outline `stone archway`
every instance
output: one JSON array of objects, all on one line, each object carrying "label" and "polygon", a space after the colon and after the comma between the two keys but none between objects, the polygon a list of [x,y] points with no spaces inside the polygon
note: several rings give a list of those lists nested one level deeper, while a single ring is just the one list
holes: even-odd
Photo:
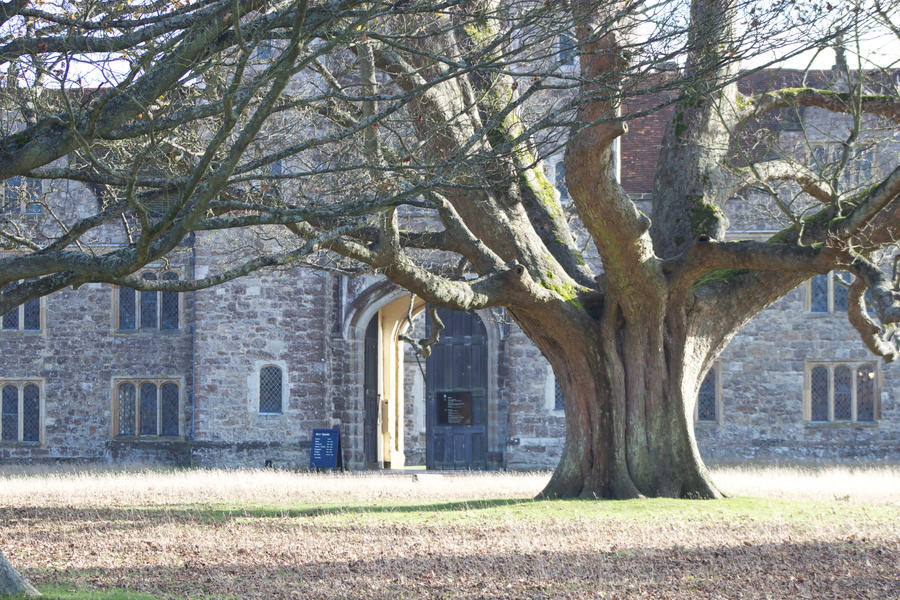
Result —
[{"label": "stone archway", "polygon": [[[411,427],[417,427],[420,419],[424,426],[426,405],[425,378],[418,376],[418,365],[408,364],[404,357],[404,344],[398,339],[401,334],[410,335],[408,318],[411,312],[414,321],[426,309],[425,301],[415,297],[410,311],[410,294],[393,286],[374,284],[350,304],[344,332],[345,338],[355,343],[357,361],[358,403],[345,416],[354,449],[349,454],[356,457],[350,466],[378,469],[386,468],[397,469],[406,466],[407,459],[405,443]],[[502,467],[506,417],[499,414],[497,379],[497,359],[501,332],[490,311],[478,311],[476,319],[484,330],[482,349],[486,354],[486,428],[484,442],[487,448],[487,459],[467,468]],[[423,426],[421,461],[412,464],[425,464],[425,432]],[[412,405],[416,417],[407,419],[406,409]],[[411,371],[416,371],[417,381],[409,380]],[[406,402],[407,393],[415,394]]]},{"label": "stone archway", "polygon": [[363,372],[364,421],[363,440],[366,468],[403,468],[405,464],[404,441],[404,362],[403,347],[398,337],[409,328],[409,314],[414,317],[425,309],[425,302],[416,297],[402,296],[385,303],[369,319],[364,339]]}]

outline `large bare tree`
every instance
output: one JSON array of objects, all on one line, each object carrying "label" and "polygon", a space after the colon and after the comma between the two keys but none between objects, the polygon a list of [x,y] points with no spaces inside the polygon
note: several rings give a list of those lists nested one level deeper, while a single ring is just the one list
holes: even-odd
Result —
[{"label": "large bare tree", "polygon": [[[900,313],[894,274],[880,269],[876,254],[895,242],[900,181],[896,159],[862,185],[843,176],[879,127],[896,128],[900,107],[891,73],[860,62],[834,81],[779,89],[739,88],[741,59],[825,46],[873,23],[897,32],[895,6],[862,6],[833,18],[829,4],[713,0],[540,3],[476,0],[436,2],[272,1],[235,0],[122,7],[114,3],[32,3],[15,0],[4,4],[0,59],[7,69],[3,103],[8,115],[0,142],[0,176],[41,208],[39,218],[8,208],[0,217],[0,314],[32,298],[91,281],[174,291],[202,289],[262,268],[301,264],[353,273],[375,271],[436,305],[461,310],[503,306],[549,361],[564,392],[567,425],[564,454],[543,494],[549,497],[719,496],[698,455],[692,427],[693,405],[701,379],[730,339],[754,315],[814,274],[840,268],[852,273],[850,320],[873,351],[890,361],[897,351],[888,336]],[[630,120],[664,107],[672,113],[657,161],[651,208],[640,211],[617,182],[613,153]],[[779,115],[802,116],[808,106],[832,112],[850,123],[826,169],[772,136],[757,135]],[[147,282],[132,273],[168,255],[192,233],[223,239],[221,269],[200,280]],[[785,227],[768,241],[728,241],[724,207],[737,196],[779,209]],[[543,169],[542,158],[563,148],[571,207],[563,205]],[[51,191],[55,181],[81,186],[78,197]],[[785,202],[776,182],[793,182],[798,200]],[[45,181],[41,197],[29,198],[28,182]],[[97,248],[101,233],[120,242]],[[574,70],[559,67],[574,52]],[[596,255],[582,255],[585,239]]]},{"label": "large bare tree", "polygon": [[[893,28],[894,7],[859,7],[851,20],[825,19],[829,9],[812,4],[786,18],[782,6],[715,0],[663,3],[574,1],[565,6],[480,0],[435,3],[325,2],[231,1],[177,5],[6,3],[0,59],[6,65],[5,130],[0,141],[0,170],[14,201],[26,197],[42,207],[40,219],[6,205],[0,227],[5,253],[0,258],[0,314],[36,296],[93,281],[184,291],[208,287],[261,268],[302,263],[351,273],[375,270],[434,304],[461,310],[503,305],[549,360],[566,396],[567,433],[563,456],[543,495],[628,498],[640,495],[718,497],[696,449],[691,416],[700,380],[733,335],[753,316],[811,275],[841,268],[854,274],[849,317],[873,352],[891,360],[897,351],[887,335],[900,317],[894,274],[882,271],[873,256],[895,242],[900,176],[896,168],[851,187],[843,176],[877,125],[897,126],[900,105],[889,72],[845,68],[838,86],[739,91],[740,59],[789,43],[813,46],[828,44],[829,32],[801,40],[791,26],[824,18],[831,34],[849,33],[867,18]],[[666,105],[672,113],[659,155],[650,216],[639,210],[616,181],[612,152],[631,119]],[[827,170],[765,135],[766,152],[758,152],[751,139],[774,116],[809,106],[845,115],[850,123]],[[150,262],[163,259],[191,234],[217,232],[235,243],[235,257],[204,280],[151,283],[131,275]],[[766,242],[727,242],[725,204],[740,194],[778,207],[786,227]],[[574,206],[564,207],[542,168],[541,158],[565,147],[567,182]],[[88,214],[64,193],[31,198],[27,181],[80,183],[94,205]],[[31,592],[0,555],[0,588]],[[803,201],[783,202],[774,182],[793,182]],[[121,240],[117,248],[97,249],[100,230]],[[559,54],[576,52],[576,70],[559,70]],[[598,256],[584,258],[578,239],[589,239]]]}]

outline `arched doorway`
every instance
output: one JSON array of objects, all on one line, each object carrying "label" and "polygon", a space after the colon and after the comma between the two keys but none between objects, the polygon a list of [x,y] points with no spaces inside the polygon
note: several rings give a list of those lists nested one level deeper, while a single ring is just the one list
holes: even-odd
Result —
[{"label": "arched doorway", "polygon": [[[498,342],[496,328],[486,331],[486,322],[474,313],[439,310],[445,328],[429,359],[410,363],[410,355],[399,337],[402,333],[418,339],[430,332],[430,324],[422,313],[427,305],[420,299],[406,294],[391,294],[380,302],[368,297],[349,326],[357,328],[362,369],[358,371],[363,413],[358,466],[371,469],[404,468],[409,458],[413,464],[438,469],[478,469],[502,465],[503,421],[498,418],[496,388],[489,383],[496,380],[496,346]],[[415,323],[419,315],[419,330],[414,333],[410,330],[410,315]],[[471,409],[471,417],[462,413]]]},{"label": "arched doorway", "polygon": [[370,319],[365,331],[363,347],[363,454],[366,468],[403,468],[405,464],[404,441],[404,371],[403,346],[398,338],[409,326],[409,315],[415,316],[424,309],[425,303],[420,299],[404,295],[382,306]]},{"label": "arched doorway", "polygon": [[[426,363],[426,466],[430,469],[483,469],[487,467],[488,397],[488,338],[484,324],[474,312],[463,312],[439,309],[438,315],[444,325],[439,342],[434,345]],[[432,324],[429,319],[426,323],[427,333],[431,334]]]}]

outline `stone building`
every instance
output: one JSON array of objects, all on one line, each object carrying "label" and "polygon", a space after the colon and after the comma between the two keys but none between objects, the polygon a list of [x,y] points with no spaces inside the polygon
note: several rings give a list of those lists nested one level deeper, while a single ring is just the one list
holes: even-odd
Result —
[{"label": "stone building", "polygon": [[[418,360],[398,336],[422,337],[427,329],[423,303],[375,275],[349,279],[322,271],[296,269],[257,273],[208,290],[182,294],[140,291],[93,283],[33,301],[2,317],[0,332],[0,461],[76,460],[261,467],[267,460],[279,467],[307,467],[312,428],[339,428],[345,465],[355,469],[427,464],[430,468],[551,468],[558,461],[564,428],[562,400],[548,365],[524,334],[499,310],[443,314],[447,328],[430,358]],[[846,319],[846,292],[833,272],[801,285],[749,323],[735,338],[703,383],[697,403],[696,434],[702,454],[708,461],[900,460],[899,367],[871,357]],[[663,111],[636,121],[621,142],[622,184],[638,203],[650,192],[652,159],[668,115]],[[216,261],[217,243],[210,233],[191,237],[166,264],[151,265],[144,277],[202,278]],[[730,236],[765,238],[777,225],[762,210],[735,209]],[[820,123],[812,146],[826,153],[842,121],[822,111],[806,115],[808,123]],[[38,192],[60,194],[74,210],[90,196],[89,190],[46,186]],[[39,213],[26,200],[36,190],[25,181],[11,196],[21,211]],[[787,147],[798,134],[789,119],[778,126]],[[895,157],[898,140],[894,131],[888,141]],[[552,158],[547,168],[562,173]]]}]

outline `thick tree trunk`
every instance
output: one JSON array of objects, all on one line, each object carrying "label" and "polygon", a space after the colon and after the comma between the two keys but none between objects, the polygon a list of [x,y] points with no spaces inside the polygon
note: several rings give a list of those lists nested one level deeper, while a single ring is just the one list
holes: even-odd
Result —
[{"label": "thick tree trunk", "polygon": [[679,326],[645,313],[628,321],[617,308],[607,309],[595,328],[586,330],[581,326],[566,327],[564,319],[557,320],[553,328],[533,327],[519,320],[551,363],[565,397],[566,439],[562,458],[541,496],[546,497],[630,498],[642,496],[659,496],[689,498],[716,498],[722,495],[711,481],[697,449],[693,429],[693,407],[706,358],[687,351]]},{"label": "thick tree trunk", "polygon": [[25,579],[21,575],[7,560],[3,554],[2,550],[0,550],[0,596],[10,595],[15,596],[41,596],[40,592]]}]

